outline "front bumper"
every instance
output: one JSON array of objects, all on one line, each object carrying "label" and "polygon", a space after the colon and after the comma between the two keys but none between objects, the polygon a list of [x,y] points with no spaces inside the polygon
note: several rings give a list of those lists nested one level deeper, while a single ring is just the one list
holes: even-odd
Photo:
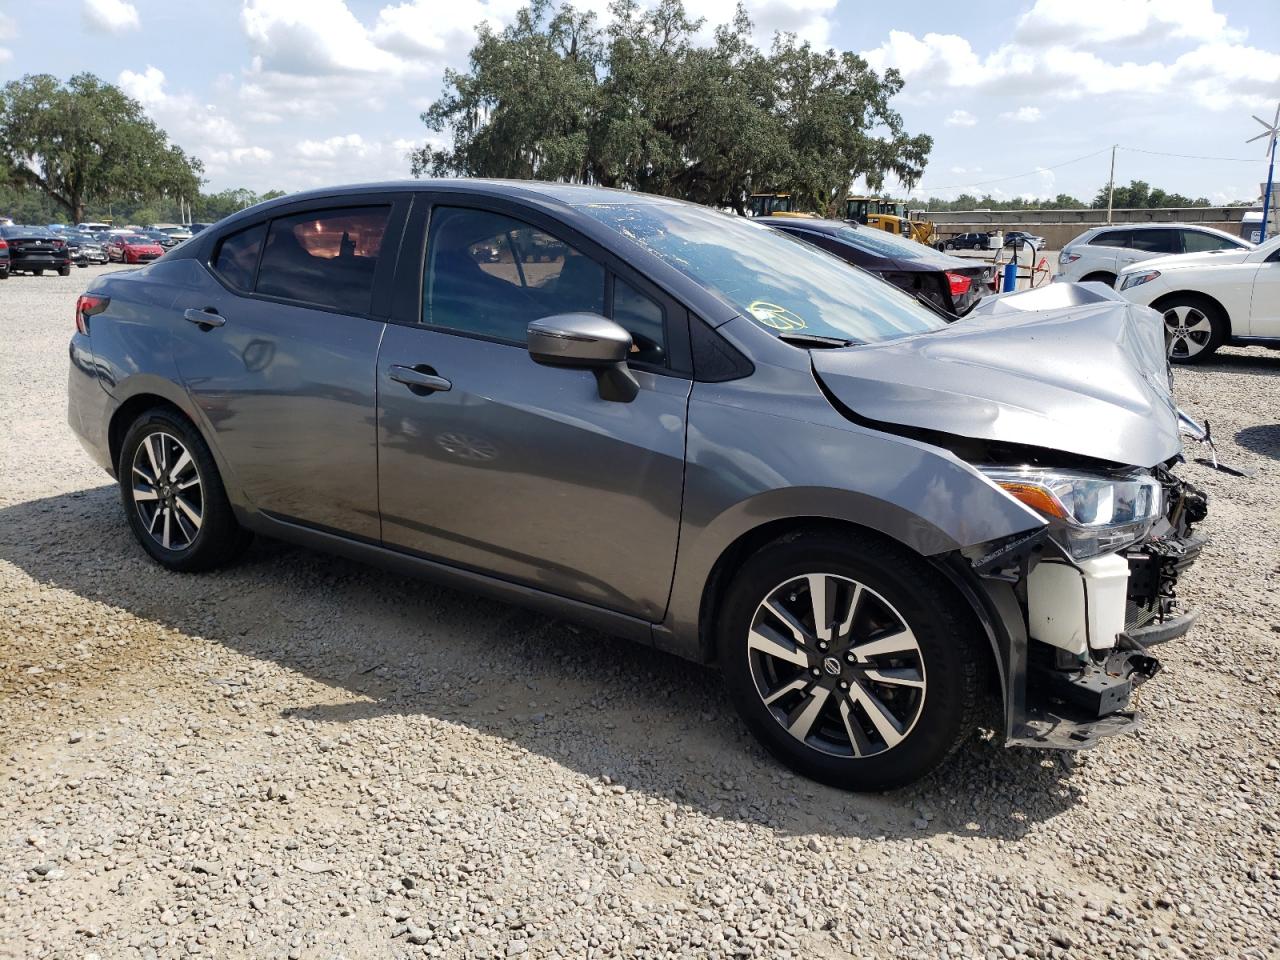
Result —
[{"label": "front bumper", "polygon": [[[969,570],[997,657],[1004,697],[1006,744],[1072,750],[1092,747],[1101,737],[1138,730],[1142,718],[1128,707],[1135,688],[1158,674],[1162,666],[1149,649],[1187,634],[1197,616],[1180,608],[1176,589],[1180,578],[1195,561],[1207,540],[1192,529],[1207,513],[1206,495],[1162,470],[1158,471],[1169,509],[1145,540],[1121,552],[1129,567],[1123,602],[1123,628],[1110,637],[1088,637],[1088,642],[1069,649],[1041,641],[1035,634],[1043,628],[1029,602],[1029,575],[1051,551],[1043,537],[1022,535],[1000,545],[987,544],[967,553]],[[1110,622],[1118,626],[1122,618],[1117,605]],[[1089,593],[1083,589],[1080,602],[1087,606]]]}]

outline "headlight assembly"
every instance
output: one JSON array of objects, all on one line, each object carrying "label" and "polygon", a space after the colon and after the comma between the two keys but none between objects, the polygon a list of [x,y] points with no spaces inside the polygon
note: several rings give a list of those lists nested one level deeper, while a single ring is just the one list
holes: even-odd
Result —
[{"label": "headlight assembly", "polygon": [[1016,499],[1040,513],[1050,525],[1052,538],[1074,559],[1080,560],[1117,550],[1143,538],[1161,512],[1161,486],[1154,478],[1144,475],[1110,477],[1077,471],[1030,468],[980,467],[985,475]]},{"label": "headlight assembly", "polygon": [[1162,274],[1157,270],[1151,270],[1146,272],[1129,274],[1124,276],[1121,288],[1122,291],[1144,284],[1157,278]]}]

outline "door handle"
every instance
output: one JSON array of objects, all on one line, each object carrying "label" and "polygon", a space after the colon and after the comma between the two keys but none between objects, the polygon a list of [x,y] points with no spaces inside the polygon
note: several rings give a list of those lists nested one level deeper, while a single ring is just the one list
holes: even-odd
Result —
[{"label": "door handle", "polygon": [[423,394],[437,392],[448,392],[451,388],[451,381],[437,375],[433,369],[425,365],[410,367],[399,365],[392,365],[389,370],[390,379],[408,386],[414,393]]},{"label": "door handle", "polygon": [[183,312],[184,319],[205,329],[224,326],[226,322],[225,318],[218,314],[215,308],[210,307],[200,310],[190,307]]}]

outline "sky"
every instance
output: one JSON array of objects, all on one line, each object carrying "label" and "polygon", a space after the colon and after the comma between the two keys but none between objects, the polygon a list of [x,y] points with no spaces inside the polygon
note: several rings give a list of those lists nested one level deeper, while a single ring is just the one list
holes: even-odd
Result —
[{"label": "sky", "polygon": [[[1271,120],[1280,101],[1280,2],[1267,0],[925,0],[895,4],[853,0],[746,0],[761,45],[782,29],[818,45],[859,52],[878,71],[896,66],[907,82],[895,101],[910,133],[930,133],[936,142],[916,196],[954,197],[963,192],[1003,197],[1069,194],[1087,200],[1106,182],[1114,143],[1117,183],[1139,178],[1167,190],[1220,202],[1255,198],[1266,173],[1263,142],[1244,143],[1262,130],[1250,114]],[[505,25],[524,0],[64,0],[56,17],[33,17],[30,0],[0,0],[0,82],[43,71],[63,78],[87,70],[124,87],[183,149],[203,160],[209,189],[295,190],[322,185],[409,176],[408,153],[431,137],[418,116],[441,92],[444,69],[465,67],[478,23]],[[735,0],[686,0],[686,8],[712,26],[730,19]],[[608,0],[580,0],[575,6],[606,13]]]}]

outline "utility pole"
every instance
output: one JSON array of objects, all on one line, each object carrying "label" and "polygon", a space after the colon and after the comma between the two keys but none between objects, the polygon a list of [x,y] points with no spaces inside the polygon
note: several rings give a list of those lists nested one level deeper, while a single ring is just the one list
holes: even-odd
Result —
[{"label": "utility pole", "polygon": [[1247,144],[1267,137],[1267,151],[1269,158],[1268,175],[1264,193],[1262,220],[1259,238],[1259,243],[1266,241],[1274,177],[1274,170],[1277,136],[1280,131],[1280,105],[1278,104],[1274,120],[1270,125],[1255,115],[1251,117],[1264,127],[1265,132],[1247,140]]},{"label": "utility pole", "polygon": [[1109,179],[1108,194],[1107,225],[1112,223],[1112,212],[1114,192],[1114,184],[1115,162],[1116,152],[1118,145],[1113,145],[1111,153],[1111,162]]}]

